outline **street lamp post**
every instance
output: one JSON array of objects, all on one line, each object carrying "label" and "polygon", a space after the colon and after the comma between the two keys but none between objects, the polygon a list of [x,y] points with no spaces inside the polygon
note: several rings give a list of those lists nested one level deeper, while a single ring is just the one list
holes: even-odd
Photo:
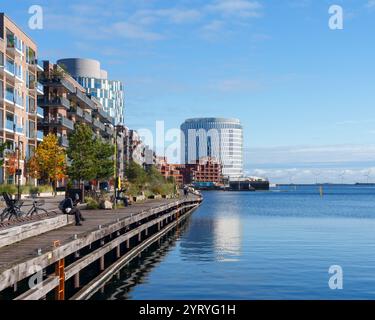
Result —
[{"label": "street lamp post", "polygon": [[[22,172],[22,171],[20,168],[20,138],[18,135],[18,141],[17,141],[15,150],[17,153],[17,167],[16,171],[17,187],[17,197],[19,201],[21,197],[20,190],[20,183]],[[14,135],[16,135],[16,125],[14,122],[13,127]]]},{"label": "street lamp post", "polygon": [[117,172],[117,126],[114,126],[114,207],[116,210],[117,206],[117,185],[118,181]]}]

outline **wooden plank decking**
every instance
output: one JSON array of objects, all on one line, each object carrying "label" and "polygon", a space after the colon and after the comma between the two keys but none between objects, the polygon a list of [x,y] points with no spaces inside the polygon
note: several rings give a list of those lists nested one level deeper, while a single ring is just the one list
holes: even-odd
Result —
[{"label": "wooden plank decking", "polygon": [[0,272],[16,264],[38,255],[38,249],[47,250],[57,239],[62,244],[69,242],[76,233],[78,235],[97,230],[99,225],[103,226],[112,222],[141,213],[146,210],[174,202],[177,200],[175,199],[162,199],[160,200],[149,200],[140,204],[135,204],[125,208],[110,211],[100,210],[84,210],[82,213],[86,219],[82,224],[82,226],[71,225],[60,228],[35,237],[29,238],[6,247],[0,248]]}]

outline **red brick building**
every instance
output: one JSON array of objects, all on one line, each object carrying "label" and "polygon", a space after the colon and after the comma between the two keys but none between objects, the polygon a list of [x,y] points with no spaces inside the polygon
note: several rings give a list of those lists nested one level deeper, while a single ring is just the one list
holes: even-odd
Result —
[{"label": "red brick building", "polygon": [[183,176],[181,172],[182,171],[184,166],[179,164],[169,164],[166,157],[158,157],[156,166],[160,173],[167,179],[171,177],[173,177],[176,183],[180,186],[184,184],[184,181]]},{"label": "red brick building", "polygon": [[212,182],[219,185],[223,183],[222,167],[221,163],[217,160],[209,157],[198,159],[196,163],[197,164],[189,165],[190,169],[191,182]]},{"label": "red brick building", "polygon": [[166,178],[173,177],[177,184],[181,185],[188,184],[195,182],[211,182],[220,185],[223,183],[222,168],[221,163],[215,159],[208,157],[197,160],[195,164],[168,164],[166,157],[159,157],[158,160],[157,168],[162,175]]}]

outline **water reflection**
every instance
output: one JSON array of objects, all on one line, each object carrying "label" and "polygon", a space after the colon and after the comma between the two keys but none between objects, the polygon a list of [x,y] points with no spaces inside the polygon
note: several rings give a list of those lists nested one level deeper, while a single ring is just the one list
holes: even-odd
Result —
[{"label": "water reflection", "polygon": [[238,261],[241,254],[241,243],[242,231],[241,224],[240,220],[238,216],[232,216],[227,218],[221,217],[216,220],[214,226],[214,235],[216,259],[219,261]]},{"label": "water reflection", "polygon": [[158,241],[151,245],[149,248],[142,252],[141,256],[133,260],[119,271],[102,287],[90,298],[94,300],[124,300],[131,299],[132,290],[137,284],[147,283],[149,274],[159,263],[163,261],[165,256],[175,247],[180,235],[186,231],[189,227],[189,220],[185,221],[179,228],[175,228],[170,231]]}]

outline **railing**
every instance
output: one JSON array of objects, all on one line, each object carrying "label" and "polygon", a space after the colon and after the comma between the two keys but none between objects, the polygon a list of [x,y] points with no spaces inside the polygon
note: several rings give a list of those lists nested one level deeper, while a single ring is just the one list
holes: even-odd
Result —
[{"label": "railing", "polygon": [[74,125],[73,121],[72,121],[67,118],[63,116],[62,118],[61,116],[60,122],[62,125],[72,130],[74,129]]},{"label": "railing", "polygon": [[57,118],[46,118],[46,116],[42,122],[42,123],[46,125],[60,125],[64,126],[69,129],[73,130],[74,129],[74,125],[73,121],[70,120],[64,116],[63,117],[60,113]]},{"label": "railing", "polygon": [[54,78],[44,80],[45,84],[50,85],[60,85],[66,88],[70,93],[74,93],[75,92],[75,88],[71,83],[66,80],[62,78],[56,77],[52,77]]},{"label": "railing", "polygon": [[44,136],[44,135],[43,131],[37,131],[37,139],[39,140],[43,140]]},{"label": "railing", "polygon": [[84,93],[83,93],[77,88],[76,90],[76,94],[78,98],[92,109],[96,108],[95,107],[95,103]]},{"label": "railing", "polygon": [[93,119],[93,122],[94,126],[95,126],[103,131],[105,131],[105,125],[98,120],[97,119]]},{"label": "railing", "polygon": [[70,102],[67,98],[63,97],[57,97],[50,99],[46,98],[38,99],[38,104],[40,104],[42,106],[56,107],[60,107],[61,106],[67,108],[65,109],[70,109]]},{"label": "railing", "polygon": [[107,112],[100,108],[97,109],[93,111],[96,111],[94,112],[98,114],[104,119],[108,122],[111,123],[111,119],[112,120],[110,116]]},{"label": "railing", "polygon": [[114,133],[114,131],[111,127],[107,126],[106,125],[106,130],[105,128],[106,132],[110,135],[113,135]]},{"label": "railing", "polygon": [[36,61],[36,66],[40,68],[42,72],[44,69],[43,61],[41,60],[35,59]]},{"label": "railing", "polygon": [[13,75],[15,75],[15,66],[14,62],[12,62],[7,59],[6,58],[5,69],[5,70],[12,74]]},{"label": "railing", "polygon": [[14,131],[14,125],[15,125],[13,121],[7,120],[6,121],[6,126],[5,126],[7,130]]},{"label": "railing", "polygon": [[92,123],[92,118],[91,114],[90,114],[86,112],[84,114],[84,119],[89,122]]},{"label": "railing", "polygon": [[37,82],[36,87],[37,90],[43,93],[44,91],[44,87],[41,83]]},{"label": "railing", "polygon": [[23,108],[23,98],[22,96],[14,95],[14,103],[19,106]]},{"label": "railing", "polygon": [[61,136],[59,139],[59,141],[60,145],[64,147],[68,147],[69,145],[69,141],[67,137],[65,136]]},{"label": "railing", "polygon": [[22,127],[16,127],[16,132],[20,134],[23,134],[24,130],[24,128]]},{"label": "railing", "polygon": [[12,91],[6,90],[5,93],[5,99],[14,103],[14,92]]},{"label": "railing", "polygon": [[43,118],[44,116],[44,109],[38,106],[37,109],[37,116],[39,116]]}]

